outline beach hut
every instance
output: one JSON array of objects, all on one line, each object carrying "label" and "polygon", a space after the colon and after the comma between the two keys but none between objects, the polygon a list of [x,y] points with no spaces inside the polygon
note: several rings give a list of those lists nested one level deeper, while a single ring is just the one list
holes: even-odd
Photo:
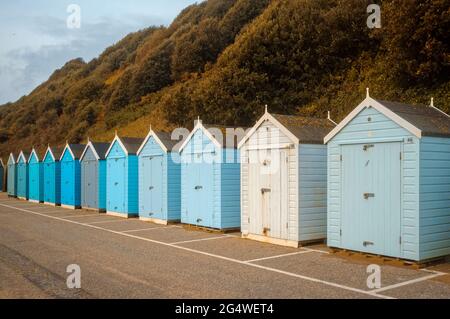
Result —
[{"label": "beach hut", "polygon": [[151,129],[148,134],[137,153],[139,160],[139,219],[162,224],[181,220],[181,170],[179,154],[176,147],[178,140],[171,140],[171,134],[162,132],[156,132]]},{"label": "beach hut", "polygon": [[43,160],[43,181],[44,189],[43,194],[44,200],[44,204],[56,206],[61,204],[61,171],[60,158],[62,153],[64,149],[61,147],[54,147],[48,146],[45,154]]},{"label": "beach hut", "polygon": [[139,212],[138,205],[138,161],[137,152],[143,141],[142,138],[119,137],[117,133],[106,154],[107,167],[106,198],[106,206],[107,214],[122,217],[137,217]]},{"label": "beach hut", "polygon": [[30,153],[25,151],[21,151],[18,158],[17,163],[17,198],[27,200],[29,196],[29,190],[28,167],[28,160]]},{"label": "beach hut", "polygon": [[8,196],[12,197],[16,197],[17,195],[17,162],[15,154],[11,153],[10,153],[7,164],[7,190]]},{"label": "beach hut", "polygon": [[39,203],[44,201],[44,182],[42,157],[34,147],[28,159],[28,168],[29,190],[29,201]]},{"label": "beach hut", "polygon": [[6,173],[6,169],[2,159],[0,159],[0,192],[5,192],[6,190],[5,185],[6,187],[6,180],[5,182]]},{"label": "beach hut", "polygon": [[61,172],[61,183],[60,187],[61,201],[61,206],[67,208],[74,209],[81,208],[81,168],[79,160],[86,146],[82,144],[69,144],[67,143],[60,158]]},{"label": "beach hut", "polygon": [[298,247],[300,243],[305,243],[326,239],[327,207],[327,149],[322,140],[335,126],[330,120],[298,116],[271,114],[266,111],[264,114],[239,144],[241,159],[241,229],[242,237],[270,243],[294,247]]},{"label": "beach hut", "polygon": [[81,166],[81,204],[82,208],[101,211],[106,211],[106,159],[105,155],[110,145],[109,143],[103,143],[93,142],[88,140],[88,142],[80,158]]},{"label": "beach hut", "polygon": [[366,98],[330,133],[325,138],[328,148],[328,246],[415,261],[422,261],[450,254],[450,117],[433,106],[411,105],[372,99],[368,93]]},{"label": "beach hut", "polygon": [[216,229],[235,229],[240,227],[240,161],[237,143],[245,134],[244,128],[240,130],[235,138],[230,132],[226,133],[224,127],[205,125],[198,119],[194,128],[180,148],[181,164],[181,223]]}]

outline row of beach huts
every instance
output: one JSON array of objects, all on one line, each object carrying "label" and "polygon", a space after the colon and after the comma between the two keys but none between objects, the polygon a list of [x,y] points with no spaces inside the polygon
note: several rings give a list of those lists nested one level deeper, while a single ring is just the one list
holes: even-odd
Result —
[{"label": "row of beach huts", "polygon": [[150,131],[145,139],[116,136],[111,143],[68,144],[61,148],[49,146],[43,155],[34,150],[10,154],[6,170],[8,195],[31,201],[75,209],[82,208],[99,210],[115,216],[134,217],[157,223],[179,222],[208,228],[224,230],[240,228],[243,237],[292,247],[327,239],[327,246],[415,261],[423,261],[450,255],[450,117],[432,104],[428,106],[410,105],[373,99],[368,95],[339,125],[328,119],[272,114],[267,111],[255,125],[236,137],[220,136],[224,128],[203,124],[199,119],[188,136],[181,141],[173,140],[170,133]]}]

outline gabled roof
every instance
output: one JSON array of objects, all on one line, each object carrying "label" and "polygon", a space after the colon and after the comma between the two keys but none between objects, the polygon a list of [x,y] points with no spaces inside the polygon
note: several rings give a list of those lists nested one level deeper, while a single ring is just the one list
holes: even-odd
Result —
[{"label": "gabled roof", "polygon": [[38,162],[43,160],[44,159],[43,155],[41,158],[41,153],[34,148],[33,147],[32,151],[29,156],[27,160],[28,164],[31,160],[34,153],[36,157],[37,158]]},{"label": "gabled roof", "polygon": [[54,161],[59,161],[60,157],[61,157],[63,152],[65,148],[63,147],[56,147],[48,146],[48,147],[43,157],[43,161],[45,159],[48,153],[49,153],[53,160]]},{"label": "gabled roof", "polygon": [[109,147],[105,155],[107,158],[112,148],[116,141],[117,141],[123,150],[127,155],[136,155],[141,145],[144,140],[143,138],[127,137],[119,137],[116,133],[116,135],[114,139],[109,146]]},{"label": "gabled roof", "polygon": [[162,132],[157,132],[153,131],[150,127],[150,130],[148,134],[144,140],[143,141],[137,152],[137,155],[139,155],[151,137],[153,137],[155,140],[166,153],[174,151],[174,152],[178,151],[179,146],[177,146],[180,141],[181,140],[173,140],[171,135],[170,133]]},{"label": "gabled roof", "polygon": [[66,145],[60,157],[60,159],[61,161],[67,149],[70,153],[73,159],[80,159],[81,156],[84,150],[85,146],[84,144],[66,144]]},{"label": "gabled roof", "polygon": [[24,163],[27,163],[28,161],[29,155],[30,157],[30,152],[26,151],[23,151],[23,149],[20,153],[18,158],[17,161],[18,163],[20,160],[20,158],[23,158]]},{"label": "gabled roof", "polygon": [[375,109],[420,139],[423,136],[450,137],[450,117],[446,114],[433,106],[417,105],[410,105],[394,102],[373,99],[368,95],[365,100],[360,103],[338,126],[325,137],[324,141],[327,143],[364,109],[371,108]]},{"label": "gabled roof", "polygon": [[246,135],[239,144],[240,149],[265,121],[269,121],[277,127],[296,144],[323,144],[323,139],[336,125],[327,119],[288,115],[272,114],[266,111],[265,113],[255,125]]},{"label": "gabled roof", "polygon": [[[226,134],[228,129],[236,129],[234,128],[229,128],[224,126],[208,124],[203,124],[201,120],[197,120],[195,125],[193,129],[180,147],[178,152],[182,152],[194,135],[199,129],[203,131],[206,136],[219,148],[229,148],[227,144],[227,136]],[[237,140],[238,141],[234,141],[233,148],[237,148],[237,146],[245,135],[244,133],[242,136],[236,136]],[[223,139],[219,139],[213,135],[217,129],[220,131]],[[241,128],[246,132],[249,128]]]},{"label": "gabled roof", "polygon": [[83,159],[86,153],[89,148],[92,149],[93,152],[97,160],[104,160],[106,157],[106,152],[107,152],[110,145],[110,143],[95,142],[89,141],[85,148],[81,156],[80,157],[80,161]]},{"label": "gabled roof", "polygon": [[16,156],[15,154],[11,152],[8,158],[8,161],[9,163],[12,158],[12,161],[15,165],[16,161]]}]

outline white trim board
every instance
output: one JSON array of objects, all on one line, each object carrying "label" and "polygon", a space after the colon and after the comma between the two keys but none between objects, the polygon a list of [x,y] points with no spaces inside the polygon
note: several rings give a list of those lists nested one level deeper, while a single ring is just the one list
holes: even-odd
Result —
[{"label": "white trim board", "polygon": [[116,141],[117,141],[122,149],[126,155],[127,156],[130,154],[124,145],[121,139],[117,134],[111,143],[106,153],[105,154],[105,158],[107,158],[108,157],[110,152]]},{"label": "white trim board", "polygon": [[269,121],[282,131],[285,135],[291,139],[294,144],[299,144],[299,139],[292,133],[273,116],[269,113],[266,111],[265,113],[257,122],[245,136],[240,142],[238,145],[238,149],[241,149],[242,147],[250,138],[264,122]]},{"label": "white trim board", "polygon": [[372,98],[368,97],[360,103],[352,112],[331,131],[324,139],[324,143],[326,144],[333,138],[345,127],[360,113],[364,110],[369,108],[373,108],[375,109],[397,124],[405,129],[420,139],[422,136],[422,131],[418,128],[395,113],[390,110],[379,102]]},{"label": "white trim board", "polygon": [[95,157],[96,157],[97,161],[101,159],[100,158],[97,152],[97,151],[91,141],[88,141],[88,142],[84,150],[83,151],[82,156],[81,154],[79,161],[80,159],[80,163],[81,162],[85,155],[89,147],[90,148],[91,148],[93,152]]},{"label": "white trim board", "polygon": [[194,135],[198,130],[202,130],[207,137],[219,148],[222,148],[222,145],[214,137],[203,125],[201,120],[198,120],[196,125],[189,135],[188,136],[184,141],[179,150],[179,153],[181,153],[190,141]]}]

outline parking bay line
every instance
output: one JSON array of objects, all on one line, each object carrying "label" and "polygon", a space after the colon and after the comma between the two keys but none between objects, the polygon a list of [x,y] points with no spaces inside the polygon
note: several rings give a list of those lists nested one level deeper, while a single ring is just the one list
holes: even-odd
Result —
[{"label": "parking bay line", "polygon": [[73,218],[79,218],[86,217],[101,216],[100,214],[91,214],[87,215],[73,215],[57,217],[62,219]]},{"label": "parking bay line", "polygon": [[117,219],[119,220],[113,220],[99,221],[87,223],[84,223],[88,225],[101,224],[112,223],[121,222],[125,222],[129,220],[125,219]]},{"label": "parking bay line", "polygon": [[1,206],[47,218],[58,220],[103,231],[127,237],[140,240],[173,248],[218,259],[226,261],[272,272],[321,284],[353,292],[384,299],[394,299],[396,298],[376,293],[373,291],[368,291],[339,284],[315,278],[289,272],[277,269],[243,261],[227,257],[201,251],[182,246],[179,246],[155,240],[137,236],[92,225],[85,224],[83,223],[54,216],[50,216],[24,209],[18,208],[0,203]]},{"label": "parking bay line", "polygon": [[435,273],[437,274],[433,274],[419,278],[418,278],[403,282],[387,286],[372,290],[371,291],[371,292],[376,293],[385,291],[390,290],[408,285],[432,279],[436,277],[442,276],[445,274],[443,273]]},{"label": "parking bay line", "polygon": [[149,230],[164,229],[178,227],[176,226],[167,226],[165,227],[153,227],[140,229],[136,229],[123,231],[119,231],[119,232],[127,234],[127,233],[131,233],[136,232]]},{"label": "parking bay line", "polygon": [[306,250],[302,250],[304,251],[292,252],[294,253],[289,253],[273,256],[266,257],[249,260],[248,260],[244,262],[250,263],[267,260],[279,258],[291,256],[308,253],[312,253],[314,251]]},{"label": "parking bay line", "polygon": [[175,242],[170,243],[170,244],[175,245],[187,243],[190,243],[204,241],[220,239],[229,238],[229,236],[223,235],[221,236],[213,237],[198,239],[190,240]]}]

